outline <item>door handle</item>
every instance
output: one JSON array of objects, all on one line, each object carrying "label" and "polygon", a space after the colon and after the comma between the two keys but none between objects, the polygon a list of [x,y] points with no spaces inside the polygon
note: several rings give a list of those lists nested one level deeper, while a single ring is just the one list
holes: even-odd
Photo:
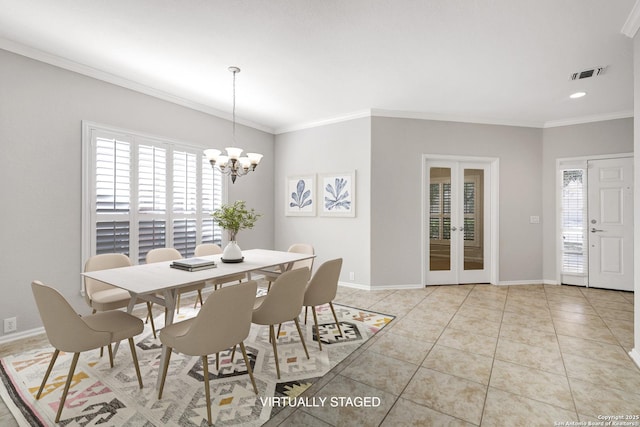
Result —
[{"label": "door handle", "polygon": [[457,229],[457,227],[456,226],[452,226],[451,229],[451,231],[456,231]]},{"label": "door handle", "polygon": [[591,231],[593,233],[600,232],[604,232],[605,230],[598,229],[594,228],[592,228]]}]

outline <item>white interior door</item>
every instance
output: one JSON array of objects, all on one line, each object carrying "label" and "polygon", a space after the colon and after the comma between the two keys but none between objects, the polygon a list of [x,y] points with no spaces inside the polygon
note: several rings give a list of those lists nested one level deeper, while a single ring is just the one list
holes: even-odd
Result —
[{"label": "white interior door", "polygon": [[426,228],[427,237],[425,268],[427,285],[471,283],[490,283],[490,277],[490,188],[490,164],[469,162],[442,160],[427,161],[426,185]]},{"label": "white interior door", "polygon": [[589,286],[603,288],[633,291],[633,158],[626,158],[592,160],[588,161],[588,185],[589,269],[588,280]]}]

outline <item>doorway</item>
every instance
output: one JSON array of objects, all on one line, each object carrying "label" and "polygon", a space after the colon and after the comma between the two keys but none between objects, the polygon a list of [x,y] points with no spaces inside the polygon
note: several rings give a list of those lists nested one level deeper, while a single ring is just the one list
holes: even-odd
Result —
[{"label": "doorway", "polygon": [[559,238],[560,252],[559,263],[560,283],[619,290],[633,291],[633,158],[627,155],[583,159],[563,159],[558,161],[560,182]]},{"label": "doorway", "polygon": [[471,283],[492,283],[493,261],[491,244],[494,228],[492,224],[492,192],[492,162],[497,161],[492,159],[426,156],[424,172],[424,206],[423,223],[424,255],[423,259],[426,285],[441,285]]}]

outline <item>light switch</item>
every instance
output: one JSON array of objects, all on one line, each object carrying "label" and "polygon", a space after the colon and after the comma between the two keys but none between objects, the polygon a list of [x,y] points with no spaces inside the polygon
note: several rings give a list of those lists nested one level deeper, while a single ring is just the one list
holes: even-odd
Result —
[{"label": "light switch", "polygon": [[530,223],[533,224],[539,224],[540,222],[540,217],[538,216],[530,216]]}]

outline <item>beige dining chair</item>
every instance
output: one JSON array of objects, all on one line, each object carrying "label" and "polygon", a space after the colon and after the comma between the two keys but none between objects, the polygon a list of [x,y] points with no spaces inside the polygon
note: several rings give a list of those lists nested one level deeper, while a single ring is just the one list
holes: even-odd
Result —
[{"label": "beige dining chair", "polygon": [[211,404],[209,382],[208,355],[215,353],[217,362],[219,358],[219,352],[239,344],[243,355],[244,360],[255,394],[259,394],[257,388],[250,363],[245,349],[244,342],[250,331],[253,307],[258,283],[254,281],[248,281],[240,284],[223,288],[211,294],[198,313],[196,317],[167,326],[160,331],[160,340],[164,346],[163,350],[166,354],[165,362],[162,368],[158,399],[161,399],[168,369],[172,349],[190,356],[200,356],[202,359],[208,422],[211,426]]},{"label": "beige dining chair", "polygon": [[[306,254],[315,255],[314,248],[312,245],[304,243],[295,243],[290,246],[287,251],[293,253]],[[270,290],[272,282],[283,272],[278,266],[277,268],[266,270],[259,270],[264,275],[264,279],[268,281],[268,290]],[[307,267],[310,275],[313,268],[314,257],[303,260],[294,262],[292,266],[287,266],[287,270],[299,269]]]},{"label": "beige dining chair", "polygon": [[113,368],[113,356],[110,344],[128,339],[140,389],[143,385],[133,337],[141,333],[145,327],[142,320],[125,312],[118,310],[102,311],[95,314],[84,316],[79,316],[63,296],[56,290],[38,281],[33,281],[32,286],[33,294],[49,341],[55,350],[35,399],[39,399],[60,351],[74,353],[56,416],[55,423],[59,422],[60,418],[78,360],[81,352],[106,346],[109,347],[110,364]]},{"label": "beige dining chair", "polygon": [[252,318],[253,323],[261,325],[269,325],[269,334],[273,349],[277,374],[277,378],[280,379],[280,371],[276,343],[277,339],[274,329],[274,325],[290,321],[294,321],[296,326],[307,358],[309,357],[303,334],[298,320],[298,316],[301,312],[306,284],[309,277],[309,271],[307,267],[286,271],[279,275],[274,282],[269,293],[267,295],[256,298],[255,306]]},{"label": "beige dining chair", "polygon": [[314,320],[316,335],[320,350],[322,350],[321,340],[319,326],[315,307],[329,303],[340,337],[342,333],[338,319],[334,308],[332,302],[335,298],[343,259],[339,258],[327,261],[320,265],[307,285],[304,296],[303,304],[305,307],[305,325],[307,320],[307,309],[311,306]]},{"label": "beige dining chair", "polygon": [[[173,248],[156,248],[149,251],[146,256],[146,264],[178,260],[183,258],[180,252]],[[197,283],[195,284],[179,288],[177,294],[176,309],[179,314],[180,301],[180,297],[182,293],[197,291],[199,297],[195,304],[197,305],[198,299],[202,305],[203,304],[202,291],[205,285],[204,283]]]},{"label": "beige dining chair", "polygon": [[[196,257],[222,254],[223,252],[219,245],[211,243],[204,243],[196,246],[194,253]],[[215,290],[216,290],[225,283],[233,282],[237,280],[240,284],[246,277],[246,273],[240,273],[233,275],[227,276],[217,279],[208,280],[204,283],[208,284],[212,284]]]},{"label": "beige dining chair", "polygon": [[[127,307],[131,300],[131,296],[129,292],[122,289],[84,276],[85,300],[89,306],[93,309],[93,313],[117,309]],[[132,265],[130,258],[124,254],[116,253],[109,253],[107,254],[101,254],[90,257],[85,263],[84,270],[86,272],[105,270],[114,268],[127,267]],[[151,302],[147,302],[148,316],[150,320],[154,338],[157,338],[152,312]]]}]

